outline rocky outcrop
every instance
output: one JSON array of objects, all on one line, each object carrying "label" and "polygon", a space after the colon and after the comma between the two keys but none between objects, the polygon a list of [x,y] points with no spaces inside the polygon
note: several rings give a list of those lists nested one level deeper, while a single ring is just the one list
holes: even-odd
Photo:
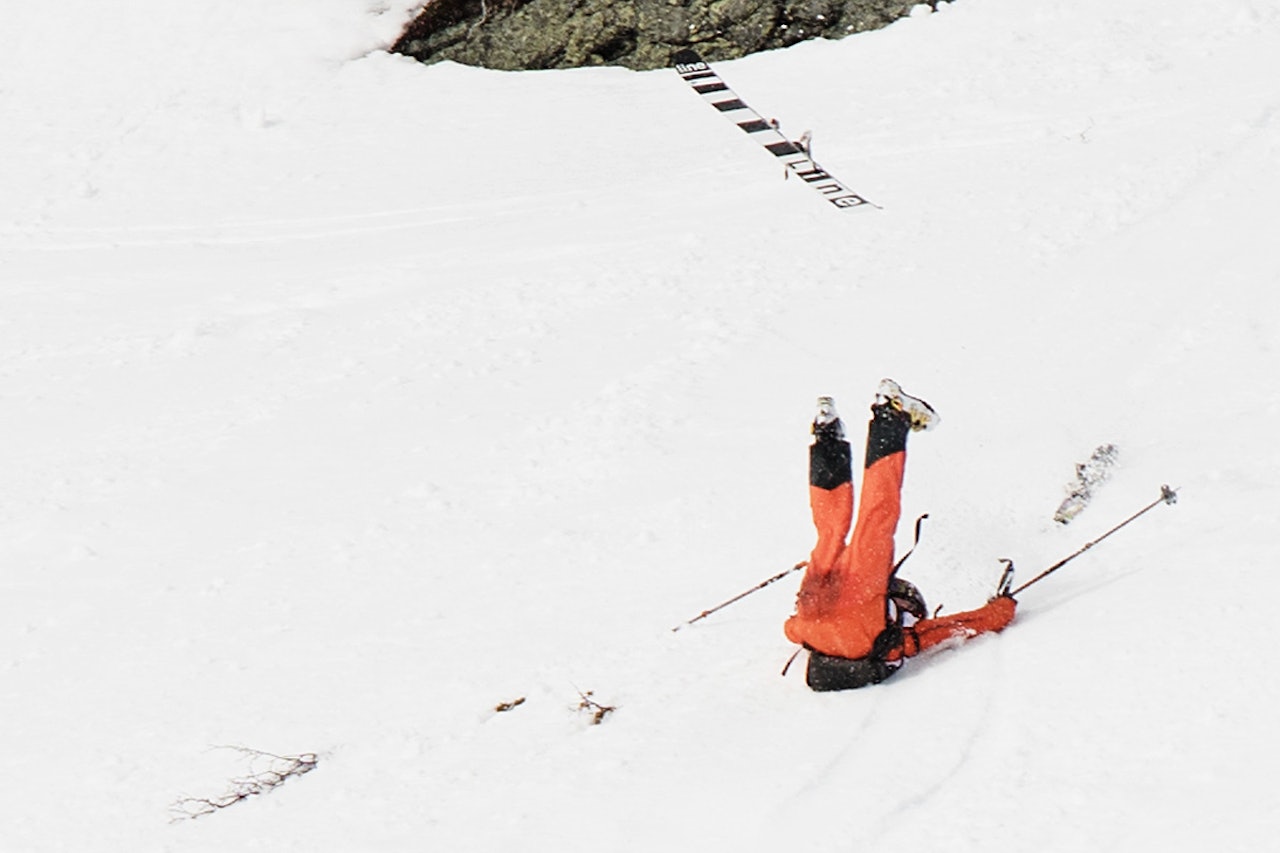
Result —
[{"label": "rocky outcrop", "polygon": [[617,64],[636,70],[666,67],[676,51],[691,46],[709,60],[732,58],[817,37],[834,38],[881,27],[908,14],[917,3],[912,0],[430,0],[392,48],[393,52],[409,55],[427,63],[445,60],[503,70],[545,69]]}]

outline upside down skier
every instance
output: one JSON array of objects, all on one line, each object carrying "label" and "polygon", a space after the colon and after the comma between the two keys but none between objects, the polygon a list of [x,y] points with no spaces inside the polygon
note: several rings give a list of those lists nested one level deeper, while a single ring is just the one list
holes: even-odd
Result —
[{"label": "upside down skier", "polygon": [[913,585],[895,576],[894,537],[899,517],[908,432],[933,429],[940,420],[928,403],[904,393],[897,383],[887,379],[881,382],[871,409],[858,515],[853,525],[852,458],[832,397],[820,397],[812,430],[814,441],[810,448],[810,504],[818,537],[797,596],[796,611],[785,623],[785,636],[809,650],[807,684],[815,691],[845,690],[880,683],[897,671],[905,659],[944,642],[1002,630],[1014,619],[1016,604],[1003,582],[999,593],[979,609],[929,619],[923,599]]}]

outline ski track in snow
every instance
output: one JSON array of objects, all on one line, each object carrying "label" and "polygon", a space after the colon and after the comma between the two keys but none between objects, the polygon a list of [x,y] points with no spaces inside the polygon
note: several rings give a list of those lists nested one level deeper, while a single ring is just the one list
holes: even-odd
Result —
[{"label": "ski track in snow", "polygon": [[983,701],[977,713],[977,721],[967,724],[960,730],[961,738],[955,745],[957,753],[952,763],[935,774],[933,778],[922,780],[919,788],[903,797],[900,802],[889,809],[880,819],[877,835],[898,820],[903,820],[913,810],[926,807],[931,799],[951,781],[957,777],[978,749],[990,726],[991,711],[995,701],[994,684],[1002,674],[998,651],[988,651],[987,657],[995,662],[983,676],[984,683],[982,691]]},{"label": "ski track in snow", "polygon": [[[70,228],[0,228],[0,251],[80,251],[123,248],[153,248],[179,246],[272,244],[407,231],[428,232],[432,226],[481,221],[490,225],[499,220],[528,218],[553,205],[580,206],[592,198],[610,194],[631,195],[644,190],[645,182],[630,180],[613,180],[597,188],[582,190],[567,189],[535,196],[505,196],[498,210],[492,202],[451,203],[447,205],[301,217],[203,223],[137,224],[126,226],[90,226]],[[690,171],[685,174],[723,175],[723,169],[708,168]]]},{"label": "ski track in snow", "polygon": [[881,711],[883,696],[881,692],[871,692],[870,696],[861,704],[867,707],[860,716],[856,726],[851,727],[845,736],[842,746],[829,757],[824,765],[811,774],[801,787],[794,791],[788,799],[788,804],[793,806],[805,800],[825,787],[834,771],[855,761],[859,750],[865,748],[865,736],[873,729],[876,718]]}]

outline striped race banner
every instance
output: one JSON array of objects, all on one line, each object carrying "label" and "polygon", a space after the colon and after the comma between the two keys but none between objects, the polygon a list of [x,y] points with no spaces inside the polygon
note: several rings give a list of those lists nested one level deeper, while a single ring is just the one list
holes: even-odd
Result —
[{"label": "striped race banner", "polygon": [[708,103],[776,157],[793,173],[824,196],[829,203],[840,208],[853,208],[865,205],[877,206],[850,189],[815,162],[811,157],[806,144],[790,140],[780,130],[776,122],[767,121],[758,113],[746,104],[696,52],[690,49],[682,49],[673,58],[676,72]]}]

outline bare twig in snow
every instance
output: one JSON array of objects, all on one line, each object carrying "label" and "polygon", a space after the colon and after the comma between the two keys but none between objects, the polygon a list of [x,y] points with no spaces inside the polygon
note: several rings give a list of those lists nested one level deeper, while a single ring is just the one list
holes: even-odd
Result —
[{"label": "bare twig in snow", "polygon": [[213,797],[182,797],[170,806],[173,822],[197,818],[221,810],[251,797],[267,793],[282,785],[290,778],[306,774],[316,767],[319,757],[314,753],[282,756],[238,746],[227,746],[218,748],[237,750],[249,758],[249,770],[247,775],[231,779],[228,789],[222,795]]},{"label": "bare twig in snow", "polygon": [[606,716],[613,711],[617,710],[616,706],[605,705],[593,699],[593,691],[588,690],[584,692],[580,690],[578,692],[581,700],[578,706],[578,711],[589,711],[591,714],[591,725],[598,725],[603,722]]}]

